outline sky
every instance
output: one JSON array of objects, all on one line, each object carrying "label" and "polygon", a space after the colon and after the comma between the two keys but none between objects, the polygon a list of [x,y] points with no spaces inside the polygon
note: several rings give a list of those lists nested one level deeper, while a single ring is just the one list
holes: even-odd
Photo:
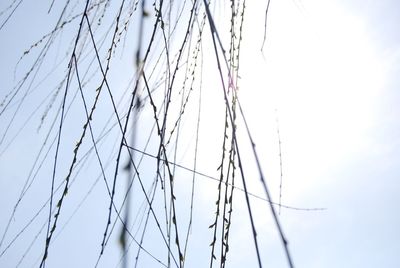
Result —
[{"label": "sky", "polygon": [[[400,8],[397,1],[272,0],[269,7],[265,43],[263,47],[266,2],[246,2],[240,52],[240,67],[236,91],[248,124],[273,201],[286,206],[275,206],[295,267],[399,267],[400,218],[398,214],[400,142],[399,104],[400,38],[396,25],[400,23]],[[79,17],[59,34],[29,89],[30,79],[0,117],[0,212],[0,233],[4,239],[0,246],[0,267],[38,267],[43,254],[49,208],[45,202],[49,198],[56,145],[50,142],[57,137],[61,96],[52,97],[66,71],[71,47],[79,21]],[[167,126],[171,130],[179,113],[180,103],[188,97],[187,107],[178,128],[179,140],[172,134],[169,160],[193,170],[197,134],[198,138],[196,170],[210,177],[196,175],[193,220],[185,263],[186,267],[209,267],[212,236],[211,225],[215,218],[217,190],[223,137],[225,105],[209,27],[206,22],[198,64],[202,69],[196,67],[192,91],[181,86],[184,82],[183,70],[193,62],[193,57],[180,67],[170,114],[173,121]],[[94,151],[85,162],[78,162],[78,172],[66,196],[56,234],[50,247],[47,267],[95,267],[107,219],[110,200]],[[1,27],[0,100],[8,100],[10,92],[29,69],[45,42],[38,43],[19,63],[20,56],[33,44],[53,28],[63,7],[56,4],[48,14],[50,3],[38,4],[22,1],[9,21]],[[134,60],[137,44],[138,12],[133,15],[126,39],[122,38],[113,54],[109,82],[121,115],[125,115],[129,99],[130,81],[136,74]],[[236,189],[226,267],[258,267],[244,193]],[[289,267],[267,201],[250,196],[263,267]],[[64,123],[55,183],[63,183],[85,120],[85,110],[73,78],[68,102],[71,106]],[[105,125],[115,125],[99,144],[99,155],[106,167],[105,174],[111,186],[117,151],[121,137],[106,89],[104,88],[92,124],[94,136],[98,138]],[[258,171],[242,117],[238,114],[237,135],[249,193],[265,198]],[[191,192],[193,172],[175,166],[177,216],[181,243],[189,222]],[[165,86],[157,87],[158,80],[165,75],[166,53],[157,61],[164,40],[159,33],[155,40],[155,52],[151,53],[145,71],[154,90],[154,102],[161,107]],[[148,154],[157,154],[159,138],[152,131],[154,113],[147,98],[137,123],[136,147],[143,150],[149,136]],[[136,183],[131,196],[131,230],[139,240],[146,213],[144,194]],[[88,103],[93,102],[100,75],[94,64],[89,66],[94,50],[85,48],[81,60],[83,81],[88,81],[85,94]],[[166,264],[168,254],[154,218],[150,216],[143,247]],[[33,174],[37,170],[36,157],[54,120],[55,124],[39,160],[50,150],[29,190],[21,201],[6,234],[5,230],[17,200],[34,164]],[[97,267],[121,267],[121,254],[118,238],[121,226],[119,221]],[[216,2],[211,9],[224,49],[229,47],[230,8]],[[151,157],[145,157],[138,171],[145,180],[145,188],[151,187],[157,163]],[[116,187],[115,205],[121,205],[126,183],[126,171],[122,170],[127,156],[125,150]],[[161,223],[165,221],[162,189],[158,185],[154,210]],[[144,42],[150,40],[154,12],[148,4],[149,16],[145,21]],[[145,267],[164,267],[143,252],[138,266]],[[118,4],[112,3],[102,19],[108,27],[116,13]],[[90,136],[87,132],[78,159],[92,146]],[[187,26],[178,26],[172,40],[182,40]],[[70,14],[78,14],[85,4],[78,0]],[[108,28],[99,26],[95,34],[99,41]],[[182,20],[184,25],[188,19],[189,1],[185,4]],[[133,263],[137,248],[133,245],[127,260]],[[44,203],[45,207],[27,228],[23,229]],[[198,135],[196,129],[200,105],[202,116]],[[243,188],[238,169],[235,177],[238,188]],[[169,49],[177,51],[180,43],[171,41]],[[0,15],[1,25],[6,19],[10,9]],[[13,2],[5,0],[0,6],[2,11]],[[107,40],[100,50],[105,56],[108,46]],[[184,1],[175,1],[175,7],[183,7]],[[140,161],[141,154],[135,154],[135,162]]]}]

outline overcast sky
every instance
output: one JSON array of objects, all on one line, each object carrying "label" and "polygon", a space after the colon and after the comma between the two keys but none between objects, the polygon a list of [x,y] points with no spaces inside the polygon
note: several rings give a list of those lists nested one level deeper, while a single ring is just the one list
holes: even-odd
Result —
[{"label": "overcast sky", "polygon": [[[400,33],[400,4],[396,1],[271,0],[265,44],[262,49],[266,1],[246,1],[238,83],[238,95],[256,146],[273,200],[278,203],[280,192],[280,163],[282,159],[282,204],[303,210],[281,207],[279,218],[287,238],[295,267],[400,267],[399,195],[400,127],[400,91]],[[0,117],[0,234],[2,238],[18,197],[60,105],[60,98],[49,108],[52,92],[66,73],[69,56],[64,53],[79,26],[75,20],[53,44],[54,48],[32,85],[32,90],[23,101],[18,114],[13,118],[24,92],[20,93]],[[93,184],[101,175],[96,157],[93,153],[68,193],[56,237],[51,245],[47,267],[92,267],[96,263],[108,214],[109,197],[102,179]],[[49,198],[55,145],[49,145],[56,134],[56,126],[41,156],[50,148],[49,155],[32,186],[22,200],[0,247],[0,267],[38,267],[45,246],[45,230],[48,214],[48,205],[22,234],[17,235]],[[29,69],[39,50],[34,50],[15,67],[22,54],[54,26],[62,7],[56,3],[51,13],[46,14],[51,2],[42,4],[23,1],[9,21],[0,30],[0,100],[9,98],[8,94]],[[197,171],[218,179],[224,124],[224,101],[208,25],[206,24],[203,41],[202,104]],[[197,175],[193,225],[185,267],[209,267],[212,230],[207,227],[214,221],[217,183],[212,179]],[[257,267],[257,261],[243,192],[236,190],[227,267]],[[266,200],[250,197],[260,245],[263,267],[289,267]],[[61,183],[72,159],[72,152],[84,122],[84,110],[78,94],[64,127],[56,182]],[[182,129],[176,163],[193,169],[197,117],[200,93],[195,89],[182,119]],[[116,101],[122,96],[135,70],[133,62],[136,45],[132,38],[125,41],[114,55],[110,81]],[[249,190],[253,194],[265,197],[243,122],[238,119],[238,134]],[[177,168],[176,191],[182,237],[186,232],[189,215],[192,172]],[[115,127],[102,143],[100,154],[104,162],[110,157],[111,168],[105,171],[111,183],[119,137],[119,128]],[[165,263],[167,253],[154,221],[151,217],[144,247]],[[118,267],[121,254],[117,238],[121,227],[118,223],[98,267]],[[229,47],[229,6],[217,3],[212,10],[225,49]],[[151,105],[143,108],[139,123],[138,148],[143,148],[153,123],[153,111]],[[92,127],[97,138],[113,111],[110,101],[103,97]],[[146,157],[140,171],[144,177],[153,179],[156,160]],[[141,208],[144,198],[138,187],[134,189],[134,215],[146,215]],[[120,206],[125,186],[126,174],[120,166],[116,203]],[[153,10],[149,4],[150,18],[146,22],[144,38],[148,43],[153,23]],[[162,267],[146,254],[142,253],[141,267]],[[148,153],[157,154],[157,135],[153,134]],[[156,210],[164,217],[161,189]],[[121,100],[120,112],[126,111],[129,94]],[[92,144],[88,133],[80,157]],[[93,101],[95,87],[88,87],[87,98]],[[130,36],[135,37],[138,24],[130,25]],[[8,9],[0,18],[2,26],[12,8]],[[158,70],[150,82],[154,85],[162,72]],[[129,259],[133,262],[137,248],[132,246]],[[2,11],[14,1],[3,1],[0,5]],[[78,13],[84,7],[81,2],[72,14]],[[47,106],[50,114],[40,123]],[[163,92],[159,90],[154,93],[159,101]],[[183,32],[175,36],[177,40],[182,40]],[[154,55],[149,64],[157,63]],[[200,79],[193,83],[199,89]],[[281,159],[279,155],[279,140],[281,144]],[[132,233],[140,228],[134,225]],[[114,17],[106,14],[105,20]],[[54,69],[48,78],[45,74]]]}]

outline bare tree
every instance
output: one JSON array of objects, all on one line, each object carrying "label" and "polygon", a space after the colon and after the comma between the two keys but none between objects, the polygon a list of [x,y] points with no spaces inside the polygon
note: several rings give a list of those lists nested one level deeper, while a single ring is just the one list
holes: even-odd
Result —
[{"label": "bare tree", "polygon": [[[96,0],[90,1],[68,0],[61,3],[53,1],[46,6],[47,22],[52,28],[25,51],[19,59],[14,70],[16,80],[13,87],[3,89],[0,107],[1,129],[0,152],[4,162],[23,144],[30,147],[22,149],[20,163],[13,164],[25,166],[25,180],[1,236],[0,258],[5,258],[13,248],[19,247],[18,256],[14,259],[17,266],[33,265],[59,267],[57,260],[69,252],[57,240],[73,239],[73,246],[84,252],[85,264],[157,267],[191,267],[207,263],[211,267],[228,267],[235,233],[247,232],[250,239],[241,242],[252,251],[250,265],[264,266],[252,200],[262,200],[265,215],[271,215],[282,244],[288,266],[293,267],[288,245],[272,201],[253,138],[239,97],[241,52],[246,18],[246,1],[232,1],[225,3],[202,1],[123,1]],[[15,13],[28,8],[29,4],[15,0],[1,11],[1,32],[13,24],[24,23],[29,32],[30,15],[23,21],[14,20]],[[255,167],[264,196],[253,194],[248,188],[248,162]],[[265,24],[251,34],[264,36],[259,50],[265,45],[269,2],[258,3],[265,14]],[[115,254],[115,239],[120,241],[122,255]],[[235,219],[246,222],[246,226],[235,226]],[[279,208],[302,209],[282,205],[279,193]],[[237,206],[244,206],[240,213],[234,214]],[[28,214],[26,204],[34,204]]]}]

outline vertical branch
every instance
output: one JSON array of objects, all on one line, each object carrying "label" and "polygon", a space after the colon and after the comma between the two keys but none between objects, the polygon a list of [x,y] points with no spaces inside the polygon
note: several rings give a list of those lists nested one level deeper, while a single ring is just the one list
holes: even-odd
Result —
[{"label": "vertical branch", "polygon": [[268,0],[267,3],[266,12],[265,10],[264,26],[264,31],[263,40],[261,48],[262,53],[263,52],[265,43],[266,41],[267,26],[268,16],[269,11],[270,3],[271,0]]},{"label": "vertical branch", "polygon": [[279,196],[279,215],[281,212],[281,208],[282,190],[283,172],[282,158],[281,141],[280,131],[279,120],[277,112],[277,110],[275,110],[276,112],[276,121],[277,131],[278,143],[279,155],[280,173],[280,177]]},{"label": "vertical branch", "polygon": [[225,158],[226,146],[226,142],[228,138],[227,132],[228,128],[228,110],[226,107],[225,116],[225,123],[222,148],[221,164],[219,166],[217,170],[220,170],[220,176],[218,184],[218,193],[216,203],[215,201],[216,207],[215,218],[214,222],[208,227],[210,228],[214,228],[212,241],[210,245],[212,247],[211,249],[210,266],[208,267],[212,268],[213,266],[213,262],[216,258],[215,253],[216,240],[217,236],[218,222],[220,215],[221,190],[222,183],[224,178],[224,168]]},{"label": "vertical branch", "polygon": [[[45,263],[47,258],[50,242],[55,229],[58,218],[60,212],[61,206],[68,189],[68,184],[70,175],[72,171],[72,168],[76,160],[76,154],[80,144],[78,144],[75,150],[74,159],[71,165],[70,172],[66,178],[65,183],[65,187],[64,192],[61,197],[57,205],[58,210],[57,211],[52,228],[50,230],[53,201],[54,187],[59,149],[59,147],[61,140],[61,134],[63,125],[64,117],[65,105],[69,86],[73,63],[73,59],[75,56],[76,50],[82,29],[84,20],[88,7],[90,1],[87,0],[85,6],[83,15],[82,15],[74,47],[71,58],[69,63],[69,67],[68,76],[63,98],[62,107],[59,130],[57,139],[56,152],[54,161],[52,177],[50,198],[49,207],[49,216],[46,237],[45,249],[44,252],[40,267],[45,267]],[[82,136],[80,141],[82,141],[86,128],[85,128]]]},{"label": "vertical branch", "polygon": [[[253,156],[254,156],[259,174],[261,183],[268,200],[270,200],[269,204],[270,208],[276,227],[278,230],[285,252],[288,263],[290,267],[293,267],[293,262],[289,250],[288,246],[288,242],[285,237],[274,207],[272,201],[261,166],[256,148],[249,128],[247,124],[246,118],[240,104],[238,98],[237,101],[240,113],[245,124],[246,131],[252,147]],[[228,62],[220,39],[212,17],[208,6],[205,0],[204,1],[205,7],[209,21],[210,29],[216,57],[217,63],[217,67],[219,72],[226,105],[228,107],[230,107],[228,102],[225,84],[220,63],[219,55],[217,47],[217,41],[218,39],[219,46],[223,53],[224,62],[228,67]],[[242,176],[242,180],[245,192],[246,201],[248,209],[253,232],[253,236],[257,254],[258,259],[259,267],[262,267],[261,260],[258,247],[257,236],[254,224],[254,220],[252,216],[244,174],[243,168],[239,151],[238,143],[235,136],[235,145],[237,153],[239,166],[240,171]],[[230,109],[228,109],[231,122],[233,122],[233,118],[232,113]],[[228,77],[230,82],[232,81],[232,77],[229,72]]]},{"label": "vertical branch", "polygon": [[[137,82],[140,89],[140,79],[142,70],[141,63],[141,50],[143,35],[145,12],[145,7],[146,1],[142,0],[141,5],[141,10],[140,23],[138,37],[138,45],[136,53],[136,57],[135,61],[136,65],[136,70],[138,79]],[[130,161],[128,161],[126,168],[128,172],[127,183],[126,203],[125,210],[125,215],[124,220],[127,227],[129,228],[131,197],[130,191],[131,189],[129,181],[134,179],[134,172]],[[132,121],[131,147],[135,147],[136,139],[136,132],[140,106],[141,106],[141,100],[139,95],[137,91],[135,91],[136,103],[132,112],[134,113]],[[128,230],[123,226],[121,231],[120,238],[121,248],[124,255],[123,260],[123,268],[127,268],[129,263],[127,251],[127,241],[126,235]],[[134,157],[134,151],[128,148],[130,151],[130,157]]]}]

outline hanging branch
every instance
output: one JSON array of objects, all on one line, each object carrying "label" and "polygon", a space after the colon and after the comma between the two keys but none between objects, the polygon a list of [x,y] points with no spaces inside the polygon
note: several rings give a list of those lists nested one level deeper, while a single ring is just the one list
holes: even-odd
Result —
[{"label": "hanging branch", "polygon": [[[209,22],[216,58],[224,95],[226,106],[228,107],[229,115],[232,124],[233,118],[232,113],[229,107],[222,71],[220,64],[219,56],[217,47],[216,40],[217,39],[223,55],[225,63],[228,66],[224,50],[216,28],[207,4],[205,0],[204,1],[205,7],[207,15]],[[257,236],[254,224],[254,220],[252,216],[250,205],[248,197],[244,174],[239,151],[238,143],[235,136],[234,136],[240,171],[242,176],[242,180],[245,191],[245,195],[251,223],[252,227],[254,241],[256,249],[259,267],[262,267],[261,260],[258,247]],[[268,199],[271,200],[269,191],[262,171],[257,152],[255,148],[255,144],[250,133],[243,111],[240,104],[239,100],[237,100],[240,112],[246,127],[246,130],[252,146],[253,155],[254,155],[259,173],[261,182],[265,193]],[[280,235],[281,240],[285,250],[286,257],[290,267],[293,267],[293,263],[288,247],[288,243],[284,235],[280,224],[278,219],[274,208],[272,204],[270,204],[270,208],[277,228]],[[231,74],[229,74],[229,80],[231,85],[232,79]]]},{"label": "hanging branch", "polygon": [[216,207],[215,218],[214,222],[207,228],[213,228],[213,236],[211,244],[210,243],[211,249],[210,266],[208,267],[212,268],[213,264],[213,261],[216,260],[215,251],[216,241],[217,237],[218,221],[220,216],[221,188],[224,177],[224,166],[225,160],[226,144],[228,137],[227,133],[228,127],[228,113],[226,108],[225,115],[225,124],[223,138],[222,151],[221,162],[217,169],[218,170],[220,171],[220,175],[218,185],[218,193],[216,203],[215,201]]},{"label": "hanging branch", "polygon": [[[65,187],[62,195],[57,204],[57,210],[52,228],[50,229],[52,210],[53,195],[54,187],[54,183],[56,171],[59,148],[63,123],[64,115],[64,109],[68,90],[69,86],[70,77],[72,70],[72,66],[73,60],[80,36],[83,24],[84,18],[84,14],[82,17],[79,26],[77,37],[76,37],[74,49],[71,58],[69,65],[68,77],[65,90],[62,105],[62,109],[59,129],[57,142],[56,153],[54,163],[53,173],[51,187],[50,207],[48,224],[46,237],[45,251],[41,262],[40,267],[44,267],[46,259],[48,254],[48,250],[52,236],[55,230],[64,198],[68,191],[69,178],[72,172],[73,167],[76,161],[77,153],[84,137],[88,123],[89,122],[85,123],[83,132],[80,139],[76,145],[76,147],[74,150],[74,156],[70,167],[69,172],[65,180]],[[89,3],[89,0],[86,3],[83,14],[87,11]],[[91,113],[92,116],[95,106],[93,106]]]}]

